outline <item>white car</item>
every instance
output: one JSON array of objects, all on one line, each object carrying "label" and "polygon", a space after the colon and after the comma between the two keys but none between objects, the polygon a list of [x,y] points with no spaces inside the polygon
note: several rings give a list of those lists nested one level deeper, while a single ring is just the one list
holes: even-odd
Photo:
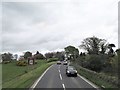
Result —
[{"label": "white car", "polygon": [[61,64],[61,61],[57,61],[57,64]]}]

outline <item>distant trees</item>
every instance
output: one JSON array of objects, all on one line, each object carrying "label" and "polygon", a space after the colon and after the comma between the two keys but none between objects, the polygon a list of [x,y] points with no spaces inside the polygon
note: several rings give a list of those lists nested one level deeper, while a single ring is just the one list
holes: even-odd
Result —
[{"label": "distant trees", "polygon": [[34,56],[34,58],[38,60],[43,59],[45,59],[44,55],[40,53],[39,52],[38,50]]},{"label": "distant trees", "polygon": [[64,60],[65,56],[64,58],[64,52],[48,52],[50,53],[46,53],[45,56],[47,59],[52,58],[58,58],[58,60]]},{"label": "distant trees", "polygon": [[53,52],[48,52],[50,53],[46,53],[45,56],[48,60],[48,58],[53,58],[54,54]]},{"label": "distant trees", "polygon": [[28,51],[24,53],[23,57],[26,59],[28,59],[28,57],[34,57],[34,59],[40,60],[41,59],[45,59],[44,55],[38,52],[40,51],[37,51],[36,54],[32,55],[32,53]]},{"label": "distant trees", "polygon": [[[94,36],[93,37],[89,37],[83,40],[82,43],[79,47],[84,49],[87,50],[88,54],[97,54],[101,53],[104,54],[107,48],[106,40],[104,39],[100,39]],[[100,50],[101,50],[101,51],[100,52]]]},{"label": "distant trees", "polygon": [[108,55],[110,56],[114,56],[114,52],[113,47],[115,47],[115,44],[109,44],[108,46],[109,50]]},{"label": "distant trees", "polygon": [[17,60],[18,59],[18,55],[16,53],[13,57],[14,60]]},{"label": "distant trees", "polygon": [[32,56],[32,53],[28,51],[26,53],[25,51],[24,58],[27,59],[29,59],[27,58]]},{"label": "distant trees", "polygon": [[2,61],[11,61],[13,57],[13,55],[12,54],[8,52],[9,53],[6,53],[2,54]]},{"label": "distant trees", "polygon": [[67,56],[67,58],[71,58],[75,60],[79,55],[79,50],[73,46],[68,46],[64,48]]},{"label": "distant trees", "polygon": [[59,58],[57,59],[63,61],[65,58],[64,52],[55,52],[54,55],[55,58]]}]

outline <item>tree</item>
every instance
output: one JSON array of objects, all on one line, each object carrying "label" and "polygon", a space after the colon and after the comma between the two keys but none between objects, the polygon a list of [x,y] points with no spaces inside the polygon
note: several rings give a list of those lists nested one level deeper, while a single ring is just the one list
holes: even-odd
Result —
[{"label": "tree", "polygon": [[2,54],[2,60],[5,61],[11,61],[13,57],[13,55],[12,54],[8,52],[9,53],[6,53]]},{"label": "tree", "polygon": [[118,56],[120,56],[120,48],[116,50]]},{"label": "tree", "polygon": [[100,49],[102,53],[105,53],[106,49],[106,44],[107,46],[106,41],[105,39],[100,39],[94,36],[93,37],[89,37],[83,40],[81,45],[79,47],[84,49],[87,50],[88,54],[99,54],[100,53]]},{"label": "tree", "polygon": [[39,54],[38,50],[34,56],[34,58],[38,60],[43,59],[45,59],[44,55],[40,53]]},{"label": "tree", "polygon": [[24,58],[27,59],[29,59],[27,58],[32,56],[32,53],[28,51],[26,53],[25,51]]},{"label": "tree", "polygon": [[48,60],[48,58],[53,58],[54,53],[52,52],[48,53],[46,53],[45,56]]},{"label": "tree", "polygon": [[75,59],[79,56],[79,50],[73,46],[68,46],[64,48],[68,58]]},{"label": "tree", "polygon": [[102,70],[103,64],[102,59],[101,61],[101,56],[97,55],[91,55],[89,60],[88,63],[89,61],[88,68],[94,71],[99,72]]},{"label": "tree", "polygon": [[39,51],[37,51],[36,54],[39,54]]},{"label": "tree", "polygon": [[53,57],[55,58],[59,58],[57,59],[61,61],[65,60],[65,58],[64,51],[60,51],[62,52],[51,52],[53,53]]},{"label": "tree", "polygon": [[110,56],[114,56],[114,52],[113,47],[115,47],[115,44],[109,44],[108,46],[109,50],[108,55]]},{"label": "tree", "polygon": [[14,57],[15,60],[19,59],[18,58],[18,54],[15,54]]},{"label": "tree", "polygon": [[81,51],[80,56],[83,56],[83,53]]}]

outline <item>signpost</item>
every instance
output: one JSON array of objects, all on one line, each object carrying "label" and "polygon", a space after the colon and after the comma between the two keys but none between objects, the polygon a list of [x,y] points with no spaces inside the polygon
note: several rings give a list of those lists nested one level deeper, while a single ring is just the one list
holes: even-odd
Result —
[{"label": "signpost", "polygon": [[35,59],[33,57],[29,57],[28,60],[28,64],[30,65],[34,65],[35,63]]}]

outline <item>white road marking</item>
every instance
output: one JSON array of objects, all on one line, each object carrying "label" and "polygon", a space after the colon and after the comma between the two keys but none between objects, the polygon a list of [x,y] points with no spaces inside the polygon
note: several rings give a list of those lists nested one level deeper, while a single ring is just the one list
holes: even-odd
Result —
[{"label": "white road marking", "polygon": [[91,82],[89,81],[85,78],[78,74],[79,77],[81,78],[93,87],[96,88],[98,88],[97,90],[99,90],[99,88],[99,87],[98,87]]},{"label": "white road marking", "polygon": [[60,74],[60,69],[59,72]]},{"label": "white road marking", "polygon": [[31,87],[33,90],[35,88],[38,83],[42,78],[45,74],[53,65],[50,66],[50,67],[45,70],[43,74],[39,77]]},{"label": "white road marking", "polygon": [[60,78],[62,81],[62,77],[60,73]]},{"label": "white road marking", "polygon": [[65,85],[63,83],[62,85],[64,89],[65,90]]}]

